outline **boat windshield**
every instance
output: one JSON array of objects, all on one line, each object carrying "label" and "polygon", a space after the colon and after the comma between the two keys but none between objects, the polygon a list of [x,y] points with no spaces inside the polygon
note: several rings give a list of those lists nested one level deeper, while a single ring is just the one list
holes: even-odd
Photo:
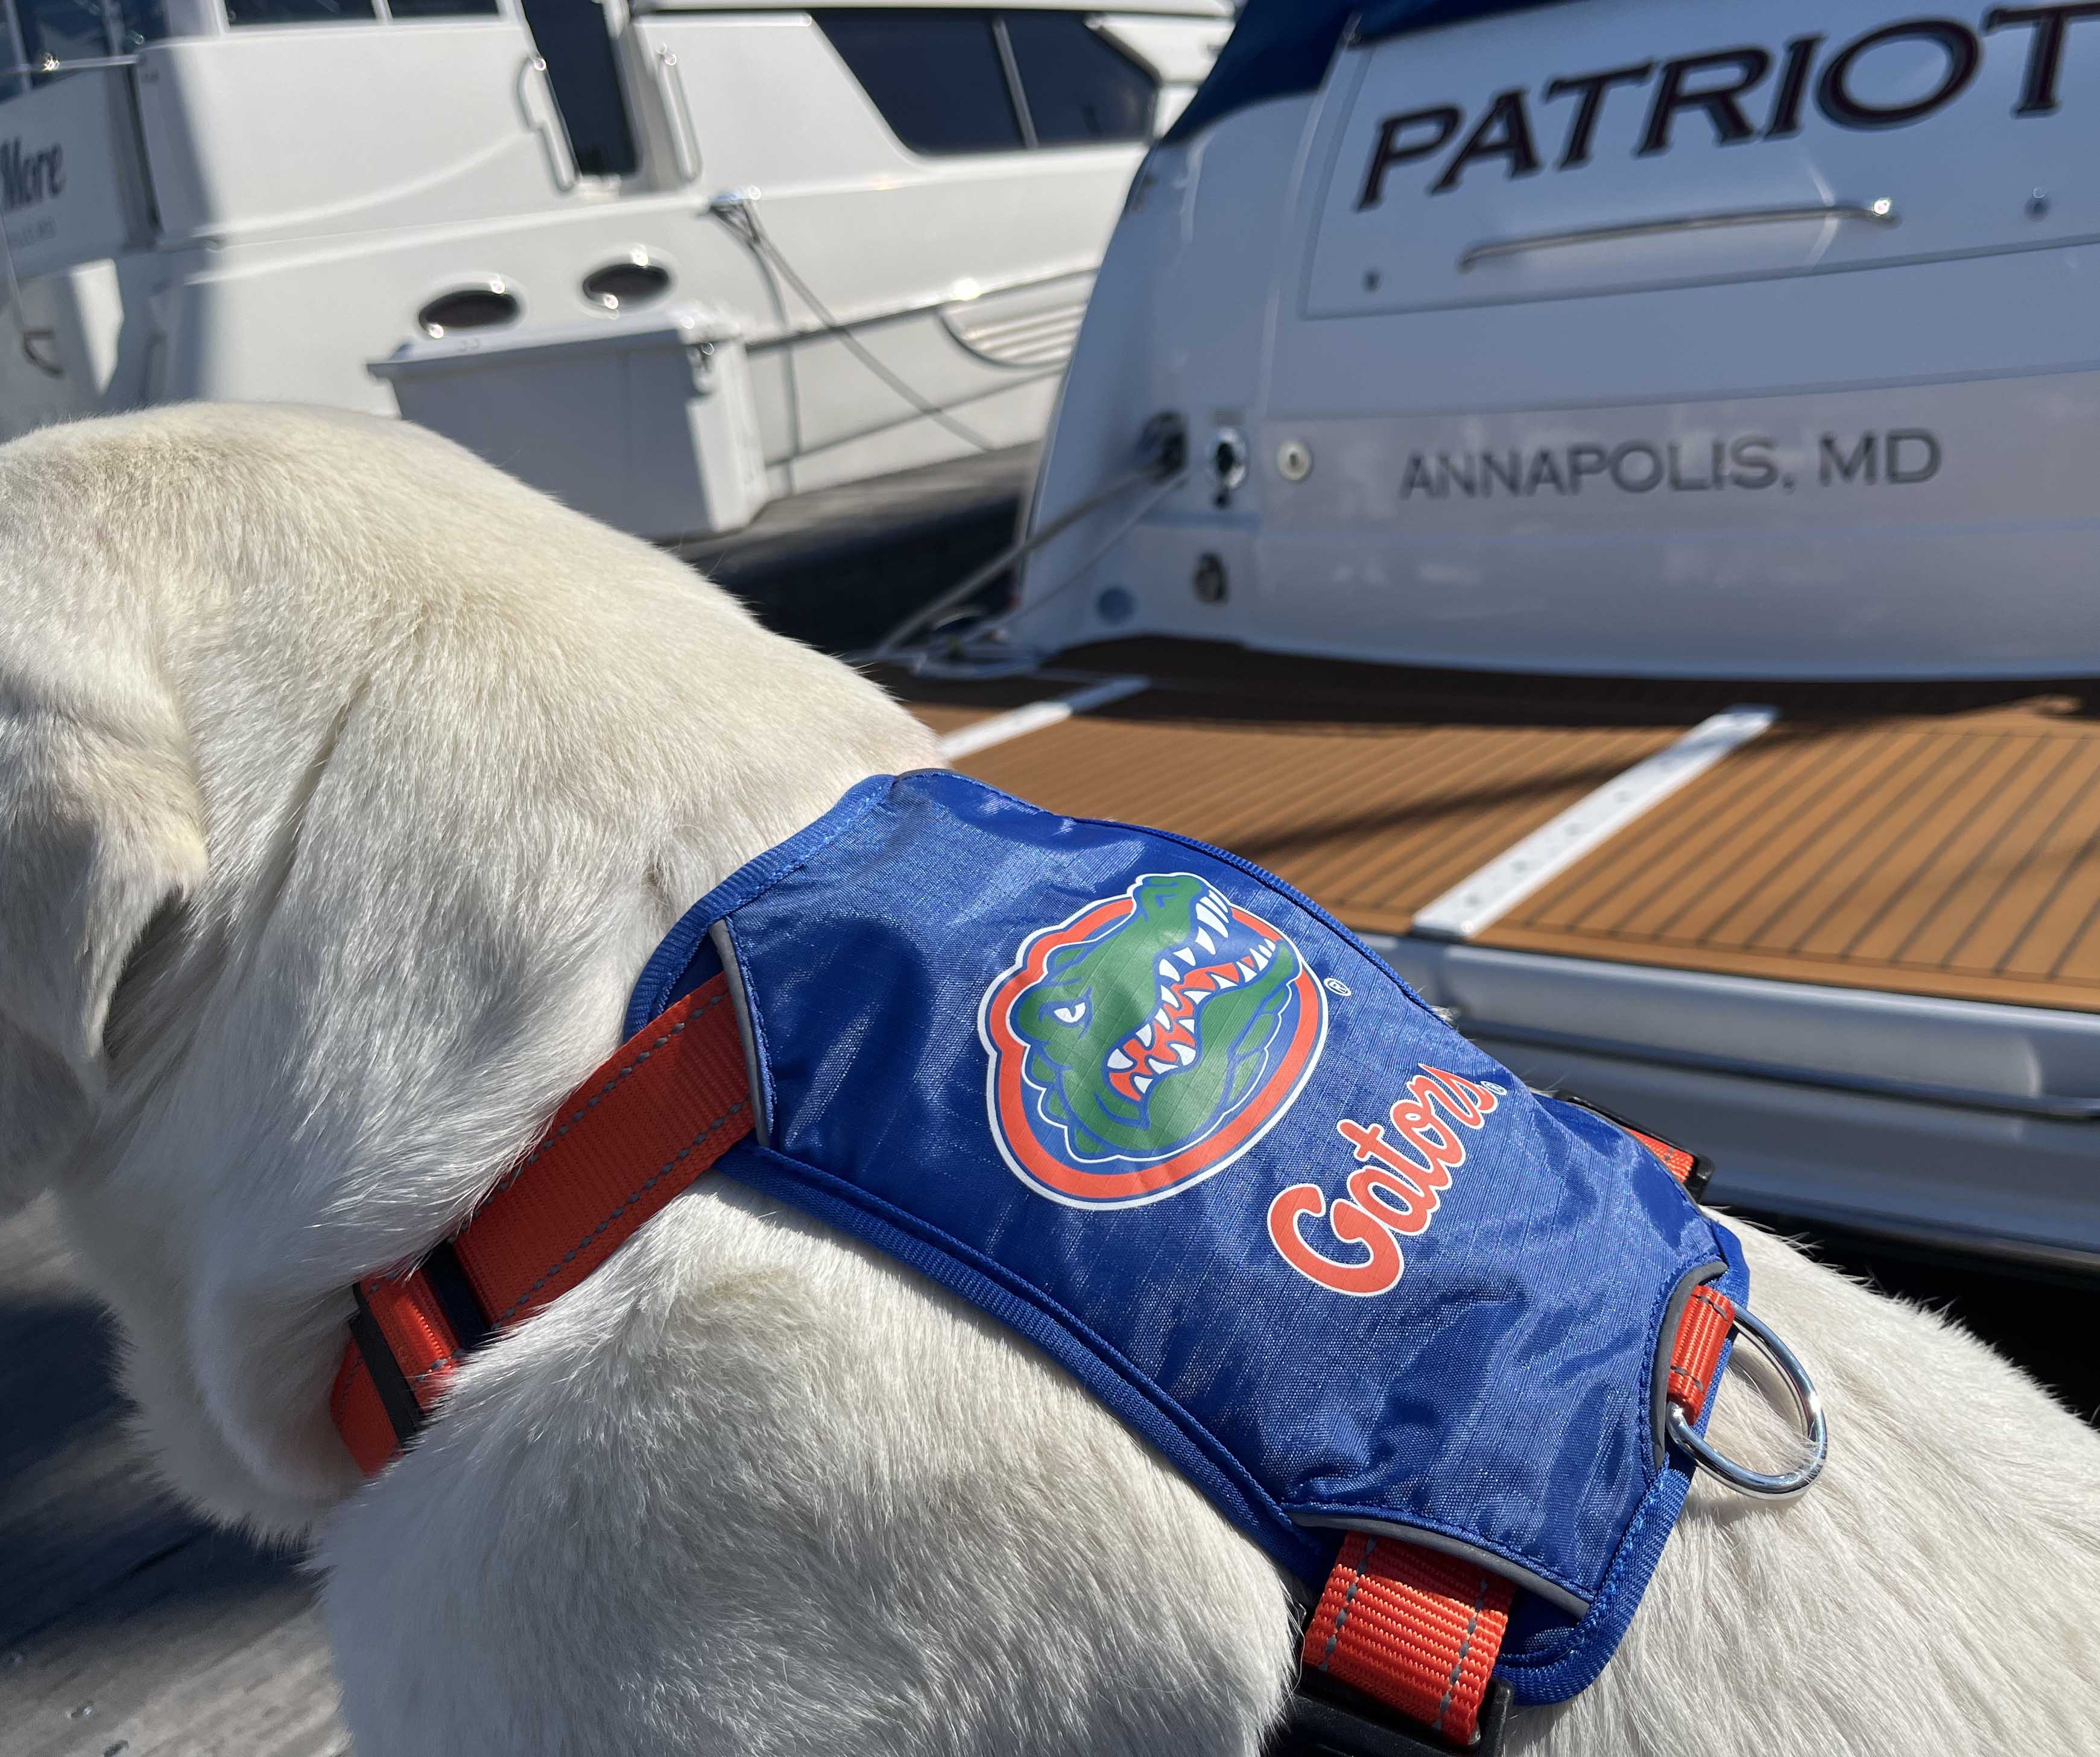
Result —
[{"label": "boat windshield", "polygon": [[145,43],[168,34],[164,0],[0,0],[7,27],[10,71],[0,81],[0,98],[11,97],[30,87],[64,77],[65,64],[132,53]]}]

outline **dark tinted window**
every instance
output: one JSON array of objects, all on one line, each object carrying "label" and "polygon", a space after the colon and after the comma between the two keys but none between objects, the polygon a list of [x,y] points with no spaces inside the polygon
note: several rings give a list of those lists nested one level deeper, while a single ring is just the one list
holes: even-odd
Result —
[{"label": "dark tinted window", "polygon": [[106,56],[111,52],[103,15],[98,0],[18,0],[18,15],[27,62],[33,65],[48,56],[62,62]]},{"label": "dark tinted window", "polygon": [[415,19],[443,15],[493,15],[497,11],[496,0],[390,0],[390,14],[395,19]]},{"label": "dark tinted window", "polygon": [[1089,27],[1083,16],[1073,13],[1014,11],[1003,15],[1035,137],[1042,146],[1146,139],[1151,134],[1157,92],[1152,76]]},{"label": "dark tinted window", "polygon": [[502,326],[517,320],[522,308],[516,297],[500,286],[459,289],[429,302],[418,313],[418,325],[435,339],[464,331]]},{"label": "dark tinted window", "polygon": [[19,0],[18,14],[27,61],[35,64],[48,56],[62,62],[109,55],[113,39],[119,53],[167,35],[161,0],[112,0],[106,26],[101,0]]},{"label": "dark tinted window", "polygon": [[579,173],[596,176],[623,176],[635,170],[638,160],[604,11],[596,0],[523,0],[523,11],[562,116]]},{"label": "dark tinted window", "polygon": [[371,0],[227,0],[228,22],[236,26],[267,24],[329,23],[373,19],[376,15]]},{"label": "dark tinted window", "polygon": [[630,259],[608,263],[585,276],[580,285],[586,298],[608,310],[620,310],[646,303],[668,293],[673,280],[669,271],[661,265],[643,260]]},{"label": "dark tinted window", "polygon": [[931,155],[1018,150],[1025,144],[1009,92],[990,12],[869,10],[818,11],[817,21],[899,140],[915,152]]}]

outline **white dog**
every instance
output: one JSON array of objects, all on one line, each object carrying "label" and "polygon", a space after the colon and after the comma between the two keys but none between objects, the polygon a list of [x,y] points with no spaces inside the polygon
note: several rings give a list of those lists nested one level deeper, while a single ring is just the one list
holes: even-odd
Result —
[{"label": "white dog", "polygon": [[[926,1281],[726,1182],[703,1179],[579,1289],[475,1356],[417,1447],[362,1488],[327,1415],[352,1279],[422,1251],[465,1216],[618,1037],[622,1002],[644,958],[686,904],[867,775],[935,761],[929,734],[848,669],[774,636],[670,559],[576,516],[416,429],[338,415],[201,407],[46,431],[0,449],[0,1170],[16,1199],[51,1186],[83,1262],[126,1336],[126,1379],[170,1478],[218,1516],[315,1541],[349,1720],[362,1757],[548,1752],[1253,1754],[1283,1703],[1294,1666],[1292,1591],[1258,1552],[1061,1371]],[[1513,1750],[1636,1755],[2100,1752],[2100,1440],[1975,1341],[1742,1228],[1758,1309],[1808,1357],[1830,1407],[1835,1447],[1823,1482],[1796,1504],[1754,1505],[1701,1481],[1625,1642],[1599,1683],[1566,1706],[1512,1720]],[[1784,1460],[1787,1425],[1737,1374],[1715,1431],[1740,1456]]]}]

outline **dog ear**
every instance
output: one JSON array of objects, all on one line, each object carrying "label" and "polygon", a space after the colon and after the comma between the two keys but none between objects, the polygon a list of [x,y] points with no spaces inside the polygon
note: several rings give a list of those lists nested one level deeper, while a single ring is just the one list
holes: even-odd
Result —
[{"label": "dog ear", "polygon": [[0,687],[0,1210],[33,1196],[82,1143],[104,1086],[104,1024],[126,960],[157,912],[201,884],[207,865],[201,807],[183,733],[173,714],[132,702],[135,714],[88,715],[74,705],[33,701]]}]

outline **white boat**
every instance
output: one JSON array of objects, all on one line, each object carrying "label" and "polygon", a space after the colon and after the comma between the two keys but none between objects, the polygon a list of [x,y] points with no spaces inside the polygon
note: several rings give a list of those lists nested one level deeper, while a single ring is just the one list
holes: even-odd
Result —
[{"label": "white boat", "polygon": [[2100,192],[2084,171],[2100,140],[2100,14],[2081,6],[1917,13],[1904,0],[1252,0],[1209,81],[1147,159],[1105,260],[1042,460],[1013,602],[919,648],[895,674],[971,773],[1060,811],[1153,823],[1255,856],[1330,908],[1466,1031],[1535,1085],[1568,1087],[1714,1156],[1716,1199],[1833,1226],[2100,1272]]},{"label": "white boat", "polygon": [[657,537],[735,529],[769,499],[1039,438],[1120,200],[1147,142],[1177,113],[1230,27],[1229,0],[1137,0],[1104,12],[1051,4],[778,7],[643,0],[11,0],[0,98],[0,209],[5,222],[7,308],[0,338],[0,437],[64,416],[191,398],[294,401],[411,414],[596,514]]},{"label": "white boat", "polygon": [[2100,668],[2100,620],[2090,610],[2100,516],[2093,460],[2100,451],[2100,192],[2083,173],[2100,141],[2100,27],[2075,10],[1971,6],[1928,15],[1904,0],[1383,1],[1267,6],[1255,0],[1206,93],[1151,153],[1109,254],[1037,488],[1039,528],[1122,469],[1155,415],[1180,418],[1202,467],[1113,541],[1123,504],[1082,520],[1029,564],[1018,639],[1046,650],[1111,632],[1167,632],[1283,650],[1492,669],[1766,677],[2030,676]]}]

